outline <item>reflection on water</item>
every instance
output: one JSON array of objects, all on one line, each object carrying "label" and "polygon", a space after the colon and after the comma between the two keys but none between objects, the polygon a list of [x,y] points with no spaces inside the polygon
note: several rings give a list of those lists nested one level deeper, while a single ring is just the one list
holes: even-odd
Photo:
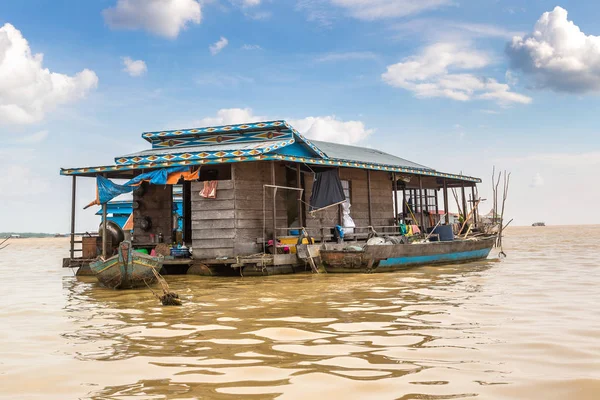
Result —
[{"label": "reflection on water", "polygon": [[[600,391],[599,294],[600,273],[590,249],[598,251],[599,227],[590,227],[586,232],[557,237],[555,229],[514,228],[506,240],[508,258],[454,266],[428,267],[390,274],[352,275],[307,275],[237,278],[167,277],[171,288],[183,298],[184,307],[161,307],[149,290],[113,291],[99,287],[93,278],[76,278],[57,267],[67,242],[50,239],[29,244],[22,242],[12,246],[12,262],[2,261],[0,274],[9,285],[9,301],[0,307],[3,347],[0,359],[0,398],[183,399],[205,398],[216,399],[246,398],[269,399],[342,398],[371,399],[526,398],[595,398]],[[22,262],[25,253],[35,256]]]}]

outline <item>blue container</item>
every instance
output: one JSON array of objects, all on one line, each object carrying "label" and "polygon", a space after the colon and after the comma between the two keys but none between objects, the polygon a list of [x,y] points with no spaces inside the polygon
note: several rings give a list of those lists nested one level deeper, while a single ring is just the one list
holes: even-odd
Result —
[{"label": "blue container", "polygon": [[454,235],[453,230],[451,225],[438,225],[433,231],[433,233],[439,235],[439,240],[442,241],[453,241],[454,239]]}]

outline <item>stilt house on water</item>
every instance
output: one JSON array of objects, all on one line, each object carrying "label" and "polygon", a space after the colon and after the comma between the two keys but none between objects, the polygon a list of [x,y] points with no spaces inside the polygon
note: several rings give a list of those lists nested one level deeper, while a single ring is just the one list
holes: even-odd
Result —
[{"label": "stilt house on water", "polygon": [[[296,253],[296,243],[314,243],[322,249],[342,249],[350,243],[364,244],[375,232],[380,236],[399,237],[407,233],[402,223],[423,233],[441,223],[446,226],[450,188],[460,188],[463,214],[468,210],[466,190],[475,200],[475,185],[481,181],[477,178],[440,172],[416,163],[373,149],[309,140],[283,120],[193,129],[142,133],[142,137],[152,145],[150,149],[115,158],[116,165],[61,169],[61,175],[72,176],[73,196],[71,230],[71,253],[64,266],[82,266],[98,255],[88,250],[79,255],[75,230],[75,193],[77,177],[95,177],[98,183],[98,203],[106,211],[106,203],[114,196],[133,189],[133,247],[150,251],[161,241],[171,244],[178,241],[192,249],[192,256],[185,258],[165,258],[165,267],[203,275],[223,275],[288,273],[310,270],[306,257]],[[181,186],[183,194],[183,235],[173,236],[173,185]],[[110,256],[117,244],[112,245],[104,227],[103,257]],[[111,179],[132,180],[124,186],[113,183]],[[459,251],[465,253],[478,250],[466,248]]]}]

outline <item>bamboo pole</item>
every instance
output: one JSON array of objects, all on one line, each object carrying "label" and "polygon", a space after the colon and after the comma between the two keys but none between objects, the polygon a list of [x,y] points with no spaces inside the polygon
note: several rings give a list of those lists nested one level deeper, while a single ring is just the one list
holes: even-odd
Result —
[{"label": "bamboo pole", "polygon": [[464,181],[461,185],[462,202],[463,206],[463,217],[465,220],[466,222],[467,218],[467,214],[468,208],[465,189]]}]

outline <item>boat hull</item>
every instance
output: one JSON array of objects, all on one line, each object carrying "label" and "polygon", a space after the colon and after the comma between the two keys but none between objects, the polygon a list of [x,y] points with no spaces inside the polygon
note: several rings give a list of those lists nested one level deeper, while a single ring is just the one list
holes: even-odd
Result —
[{"label": "boat hull", "polygon": [[105,260],[100,259],[90,264],[90,268],[94,273],[101,285],[113,289],[130,289],[142,287],[152,284],[156,282],[156,276],[153,271],[158,272],[162,266],[162,259],[133,251],[133,249],[130,242],[123,242],[119,245],[118,254]]},{"label": "boat hull", "polygon": [[457,240],[449,242],[434,242],[419,244],[407,244],[368,246],[362,251],[321,250],[320,255],[324,269],[329,273],[361,273],[388,272],[425,265],[447,264],[476,261],[487,258],[494,245],[495,236],[476,240]]}]

